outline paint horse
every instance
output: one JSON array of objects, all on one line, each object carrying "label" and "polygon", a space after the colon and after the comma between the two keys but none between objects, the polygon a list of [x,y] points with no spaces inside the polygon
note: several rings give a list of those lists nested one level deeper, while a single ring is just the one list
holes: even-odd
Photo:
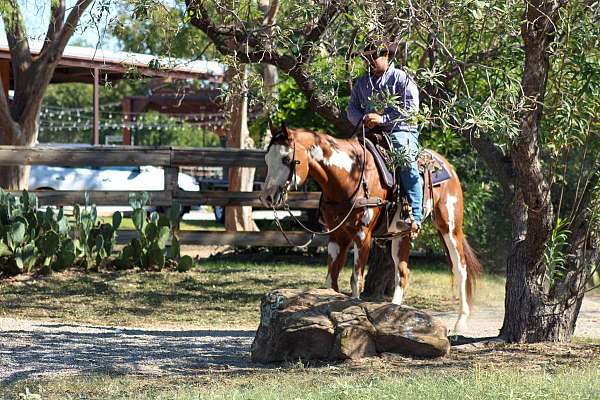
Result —
[{"label": "paint horse", "polygon": [[[286,199],[287,191],[294,185],[302,185],[310,175],[322,189],[321,218],[328,230],[332,229],[341,223],[347,215],[347,220],[336,230],[329,235],[327,286],[339,292],[338,276],[345,263],[350,245],[354,246],[354,267],[351,281],[352,297],[359,298],[364,285],[364,270],[372,244],[373,232],[386,212],[380,207],[359,207],[352,209],[354,202],[360,198],[390,199],[392,194],[390,189],[382,183],[373,155],[363,147],[356,137],[349,139],[338,139],[325,134],[284,127],[278,130],[272,129],[273,135],[265,158],[268,170],[260,199],[266,207],[280,207]],[[472,302],[473,288],[481,267],[474,253],[463,234],[463,194],[457,174],[447,160],[437,154],[451,178],[434,187],[432,196],[424,201],[424,216],[431,214],[433,223],[442,238],[452,266],[452,271],[460,300],[460,310],[454,333],[465,331]],[[391,251],[395,267],[395,287],[392,303],[400,305],[408,287],[410,274],[408,266],[410,243],[408,234],[392,238]],[[388,229],[388,235],[397,225],[401,217],[399,209]]]}]

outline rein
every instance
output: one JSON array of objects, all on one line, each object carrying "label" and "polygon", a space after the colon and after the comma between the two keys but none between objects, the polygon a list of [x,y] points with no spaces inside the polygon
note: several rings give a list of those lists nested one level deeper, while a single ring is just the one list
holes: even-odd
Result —
[{"label": "rein", "polygon": [[341,222],[337,224],[334,228],[324,231],[314,231],[306,226],[292,213],[288,203],[287,202],[287,189],[290,185],[290,181],[294,180],[295,171],[296,165],[300,162],[295,159],[295,142],[293,142],[293,157],[290,163],[290,174],[286,183],[284,191],[282,195],[284,199],[284,210],[287,211],[291,218],[305,231],[311,234],[310,238],[306,243],[299,245],[292,243],[285,233],[277,216],[276,207],[272,205],[275,220],[278,227],[289,244],[295,247],[302,248],[306,248],[314,239],[316,235],[322,236],[330,234],[340,229],[347,221],[355,209],[358,201],[357,195],[362,185],[363,188],[368,199],[368,189],[365,181],[364,180],[364,174],[366,163],[365,127],[361,120],[356,126],[352,134],[353,137],[358,127],[362,125],[363,149],[363,157],[361,169],[361,174],[356,188],[348,200],[354,199],[350,209]]}]

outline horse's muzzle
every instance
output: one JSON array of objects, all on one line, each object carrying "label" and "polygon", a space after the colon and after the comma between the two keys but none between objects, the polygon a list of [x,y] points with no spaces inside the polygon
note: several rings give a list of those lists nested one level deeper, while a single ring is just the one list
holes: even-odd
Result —
[{"label": "horse's muzzle", "polygon": [[264,189],[259,196],[259,199],[263,205],[267,208],[277,207],[281,204],[282,200],[282,191],[280,190]]}]

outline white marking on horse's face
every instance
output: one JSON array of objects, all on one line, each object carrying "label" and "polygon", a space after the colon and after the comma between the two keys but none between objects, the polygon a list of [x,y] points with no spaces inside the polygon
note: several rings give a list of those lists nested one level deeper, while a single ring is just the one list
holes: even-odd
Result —
[{"label": "white marking on horse's face", "polygon": [[354,162],[348,153],[334,149],[330,157],[324,160],[324,164],[328,166],[334,166],[347,171],[347,172],[351,172],[354,164]]},{"label": "white marking on horse's face", "polygon": [[403,301],[404,291],[402,287],[398,284],[395,287],[394,293],[393,295],[392,304],[399,305],[401,305]]},{"label": "white marking on horse's face", "polygon": [[328,245],[328,254],[331,258],[331,262],[335,262],[335,261],[339,255],[340,251],[340,247],[337,243],[333,242],[329,242]]},{"label": "white marking on horse's face", "polygon": [[309,152],[314,161],[320,162],[324,160],[324,156],[323,151],[321,147],[317,145],[312,145]]},{"label": "white marking on horse's face", "polygon": [[368,226],[372,220],[373,218],[374,213],[372,209],[370,208],[366,208],[363,212],[363,214],[361,220],[361,221],[364,226]]},{"label": "white marking on horse's face", "polygon": [[290,149],[288,146],[280,145],[273,145],[269,150],[265,156],[265,161],[267,165],[267,176],[263,188],[259,197],[263,204],[268,207],[272,204],[277,205],[281,200],[281,193],[285,185],[290,173],[289,166],[283,162],[285,157],[290,157]]}]

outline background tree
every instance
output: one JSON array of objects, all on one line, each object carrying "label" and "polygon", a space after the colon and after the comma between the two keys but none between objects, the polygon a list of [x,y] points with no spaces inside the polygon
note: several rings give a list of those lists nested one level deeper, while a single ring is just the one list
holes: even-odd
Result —
[{"label": "background tree", "polygon": [[218,50],[232,62],[273,64],[295,81],[312,110],[320,114],[340,132],[352,131],[343,112],[350,82],[361,68],[348,56],[362,44],[366,36],[400,40],[404,48],[399,57],[404,67],[415,74],[422,89],[422,119],[425,126],[436,134],[457,133],[470,143],[499,183],[510,220],[512,244],[508,250],[506,313],[502,334],[510,341],[570,340],[587,279],[598,262],[596,182],[599,83],[598,54],[598,6],[596,2],[540,1],[469,1],[451,2],[432,0],[388,2],[380,1],[370,2],[346,0],[313,1],[281,5],[279,22],[266,30],[250,2],[217,2],[186,0],[190,22],[210,38]]},{"label": "background tree", "polygon": [[[4,87],[0,87],[0,144],[7,145],[32,146],[37,138],[39,126],[39,116],[43,97],[56,67],[85,10],[89,7],[93,0],[77,0],[71,9],[67,9],[65,0],[54,0],[50,2],[50,19],[40,54],[34,59],[31,53],[22,12],[18,0],[1,0],[0,5],[0,15],[4,24],[6,36],[10,50],[14,83],[14,97],[12,101],[7,98]],[[0,187],[7,189],[21,189],[27,187],[28,173],[29,168],[22,166],[13,166],[0,168]]]}]

